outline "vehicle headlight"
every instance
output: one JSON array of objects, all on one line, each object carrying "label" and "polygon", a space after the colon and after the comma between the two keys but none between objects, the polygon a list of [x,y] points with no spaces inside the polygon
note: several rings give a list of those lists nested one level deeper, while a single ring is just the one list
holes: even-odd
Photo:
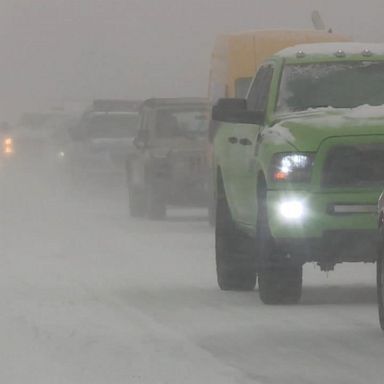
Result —
[{"label": "vehicle headlight", "polygon": [[293,199],[289,199],[291,200],[286,200],[279,203],[278,207],[278,211],[281,216],[285,219],[290,220],[299,220],[303,218],[305,216],[306,212],[306,208],[304,202],[299,200]]},{"label": "vehicle headlight", "polygon": [[64,160],[65,156],[65,152],[63,151],[59,151],[57,154],[57,158],[60,160]]},{"label": "vehicle headlight", "polygon": [[279,182],[283,181],[294,182],[308,182],[310,181],[314,158],[314,153],[280,153],[273,156],[271,170],[272,180]]},{"label": "vehicle headlight", "polygon": [[11,137],[8,137],[4,139],[3,144],[3,153],[6,155],[11,155],[14,153],[14,149],[13,140]]}]

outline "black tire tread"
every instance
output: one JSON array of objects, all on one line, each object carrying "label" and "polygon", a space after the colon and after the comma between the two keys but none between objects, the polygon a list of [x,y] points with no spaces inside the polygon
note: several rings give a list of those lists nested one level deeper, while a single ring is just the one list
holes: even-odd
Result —
[{"label": "black tire tread", "polygon": [[259,272],[259,293],[261,301],[265,304],[271,305],[286,304],[297,304],[301,297],[302,287],[302,266],[292,267],[270,267]]},{"label": "black tire tread", "polygon": [[218,190],[216,202],[216,207],[215,211],[216,215],[215,231],[216,249],[216,268],[218,285],[222,291],[250,291],[255,288],[257,276],[256,271],[255,264],[250,256],[241,247],[246,241],[243,234],[237,229],[232,220],[222,183],[221,177],[217,186]]},{"label": "black tire tread", "polygon": [[266,188],[265,179],[261,179],[259,186],[259,194],[258,207],[259,211],[258,218],[258,234],[257,238],[259,263],[259,295],[262,302],[269,305],[286,304],[295,304],[301,299],[302,285],[302,265],[296,265],[281,261],[281,255],[277,254],[276,246],[269,227],[268,216],[266,201]]}]

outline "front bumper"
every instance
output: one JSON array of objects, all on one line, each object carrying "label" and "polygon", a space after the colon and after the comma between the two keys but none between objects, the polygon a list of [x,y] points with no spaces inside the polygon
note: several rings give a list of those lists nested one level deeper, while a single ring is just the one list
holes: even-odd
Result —
[{"label": "front bumper", "polygon": [[[279,249],[284,253],[291,254],[303,262],[310,261],[338,262],[347,261],[375,261],[377,252],[377,203],[380,193],[379,191],[363,192],[342,192],[312,193],[301,191],[292,192],[282,191],[268,191],[267,200],[269,225],[273,237]],[[300,217],[288,218],[283,216],[281,210],[282,203],[288,201],[300,202],[304,208]]]},{"label": "front bumper", "polygon": [[379,239],[377,231],[363,230],[335,230],[333,231],[324,231],[322,238],[303,238],[299,239],[285,238],[276,238],[275,242],[280,255],[287,255],[297,263],[302,264],[308,262],[317,262],[326,269],[338,263],[345,262],[376,262]]}]

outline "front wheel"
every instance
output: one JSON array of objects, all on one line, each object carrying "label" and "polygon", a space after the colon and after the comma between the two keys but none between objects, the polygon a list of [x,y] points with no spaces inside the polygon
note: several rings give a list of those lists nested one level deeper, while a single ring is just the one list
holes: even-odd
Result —
[{"label": "front wheel", "polygon": [[384,331],[384,248],[384,229],[381,228],[380,231],[381,238],[380,240],[380,244],[377,262],[377,292],[378,306],[380,326]]},{"label": "front wheel", "polygon": [[250,291],[255,288],[257,275],[254,257],[252,248],[249,248],[250,240],[245,237],[236,227],[232,219],[227,202],[221,179],[219,179],[216,212],[215,239],[216,261],[217,282],[221,290]]},{"label": "front wheel", "polygon": [[259,285],[259,294],[261,301],[265,304],[273,305],[284,304],[295,304],[300,300],[302,291],[302,265],[295,265],[284,259],[284,255],[276,249],[275,242],[270,230],[268,218],[268,211],[266,201],[266,192],[265,183],[261,183],[261,187],[259,193],[259,209],[257,226],[258,228],[257,242],[259,261],[259,271],[258,275]]}]

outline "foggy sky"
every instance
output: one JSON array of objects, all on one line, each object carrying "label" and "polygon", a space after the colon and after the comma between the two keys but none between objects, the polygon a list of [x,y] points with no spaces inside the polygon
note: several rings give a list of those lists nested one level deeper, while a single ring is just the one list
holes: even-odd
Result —
[{"label": "foggy sky", "polygon": [[263,28],[311,28],[310,14],[313,9],[319,9],[327,25],[360,41],[384,42],[384,8],[382,0],[355,1],[349,0],[194,0],[183,0],[0,0],[0,43],[1,49],[0,72],[0,120],[13,119],[23,110],[45,110],[56,106],[87,102],[94,97],[115,97],[144,98],[154,96],[206,96],[210,52],[216,35],[220,33]]}]

